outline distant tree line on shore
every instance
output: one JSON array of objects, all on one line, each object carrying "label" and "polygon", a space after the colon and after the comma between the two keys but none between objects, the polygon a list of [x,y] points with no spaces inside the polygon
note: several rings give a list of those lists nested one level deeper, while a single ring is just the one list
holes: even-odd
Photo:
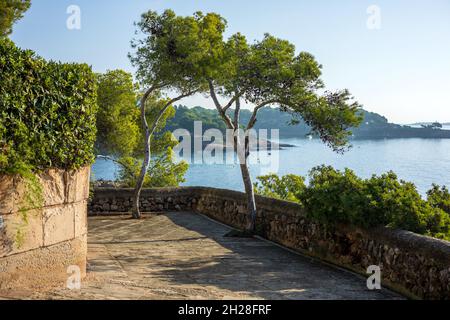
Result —
[{"label": "distant tree line on shore", "polygon": [[[370,112],[365,110],[361,110],[364,117],[362,124],[357,128],[352,128],[353,139],[378,139],[401,138],[450,138],[450,130],[440,130],[443,126],[431,125],[414,127],[410,126],[389,123],[388,119],[376,113]],[[202,126],[204,131],[212,128],[216,128],[224,131],[226,128],[216,110],[204,108],[199,106],[191,108],[181,105],[175,107],[176,113],[172,119],[168,120],[166,130],[171,131],[181,128],[188,130],[192,135],[194,131],[194,121],[202,121]],[[291,138],[298,137],[302,138],[310,134],[311,130],[304,122],[292,123],[292,117],[289,113],[281,112],[278,108],[266,107],[259,111],[259,117],[254,129],[280,129],[280,138]],[[240,121],[243,124],[248,122],[252,114],[251,110],[242,109]],[[233,114],[234,110],[229,108],[228,113]]]}]

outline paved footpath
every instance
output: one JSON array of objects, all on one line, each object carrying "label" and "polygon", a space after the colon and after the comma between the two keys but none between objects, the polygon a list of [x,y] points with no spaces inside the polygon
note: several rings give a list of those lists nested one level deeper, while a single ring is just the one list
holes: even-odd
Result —
[{"label": "paved footpath", "polygon": [[171,213],[163,215],[151,216],[138,221],[123,217],[89,217],[89,253],[88,278],[83,282],[81,290],[56,289],[49,292],[18,294],[17,298],[40,299],[301,299],[397,299],[401,297],[387,290],[369,291],[366,287],[366,278],[338,269],[290,252],[270,243],[256,239],[240,239],[223,237],[231,229],[202,216],[191,213]]}]

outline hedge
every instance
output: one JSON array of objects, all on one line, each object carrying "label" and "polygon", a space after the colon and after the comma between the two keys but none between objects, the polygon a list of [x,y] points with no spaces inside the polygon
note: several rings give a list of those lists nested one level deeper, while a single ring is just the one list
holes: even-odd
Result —
[{"label": "hedge", "polygon": [[3,38],[0,42],[0,174],[10,174],[19,173],[25,169],[37,172],[50,168],[69,169],[77,169],[94,161],[93,148],[96,136],[96,82],[95,75],[87,64],[66,64],[54,62],[49,62],[39,57],[32,50],[23,50],[17,47],[9,40]]}]

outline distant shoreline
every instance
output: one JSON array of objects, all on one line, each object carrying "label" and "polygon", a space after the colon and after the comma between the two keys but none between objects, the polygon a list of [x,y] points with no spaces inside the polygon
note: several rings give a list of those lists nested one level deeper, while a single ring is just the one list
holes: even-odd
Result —
[{"label": "distant shoreline", "polygon": [[[378,114],[361,109],[363,120],[359,127],[348,129],[353,132],[352,140],[369,140],[414,138],[431,139],[450,139],[450,127],[446,123],[442,123],[443,128],[426,127],[426,122],[408,125],[401,125],[389,122],[388,119]],[[277,108],[266,107],[261,109],[254,129],[279,130],[279,137],[282,139],[297,138],[306,138],[312,129],[302,121],[295,125],[290,125],[293,117],[289,114],[281,111]],[[194,131],[194,123],[201,120],[203,132],[212,128],[221,130],[223,132],[226,130],[220,117],[216,111],[200,107],[193,107],[177,106],[174,118],[169,120],[167,124],[167,131],[173,131],[180,128],[188,130],[192,135]],[[251,117],[251,110],[242,110],[240,121],[244,127]],[[228,111],[231,115],[233,110]]]}]

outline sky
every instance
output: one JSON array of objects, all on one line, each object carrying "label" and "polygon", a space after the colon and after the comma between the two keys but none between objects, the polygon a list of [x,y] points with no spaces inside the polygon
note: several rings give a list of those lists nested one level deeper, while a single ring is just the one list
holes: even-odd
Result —
[{"label": "sky", "polygon": [[[251,42],[260,39],[266,32],[294,43],[298,52],[305,51],[311,52],[323,66],[323,79],[328,89],[335,90],[347,88],[365,109],[382,114],[391,122],[403,124],[426,121],[450,122],[450,0],[343,0],[337,1],[321,0],[110,0],[32,0],[32,7],[15,26],[11,38],[20,47],[34,50],[44,58],[66,62],[87,62],[97,73],[116,68],[134,72],[127,56],[135,30],[134,23],[144,11],[171,9],[180,15],[190,15],[197,11],[220,13],[228,22],[227,37],[238,31],[246,35]],[[80,8],[80,29],[69,29],[66,24],[73,12],[66,12],[71,4]],[[182,100],[183,105],[213,107],[212,102],[200,95]]]}]

